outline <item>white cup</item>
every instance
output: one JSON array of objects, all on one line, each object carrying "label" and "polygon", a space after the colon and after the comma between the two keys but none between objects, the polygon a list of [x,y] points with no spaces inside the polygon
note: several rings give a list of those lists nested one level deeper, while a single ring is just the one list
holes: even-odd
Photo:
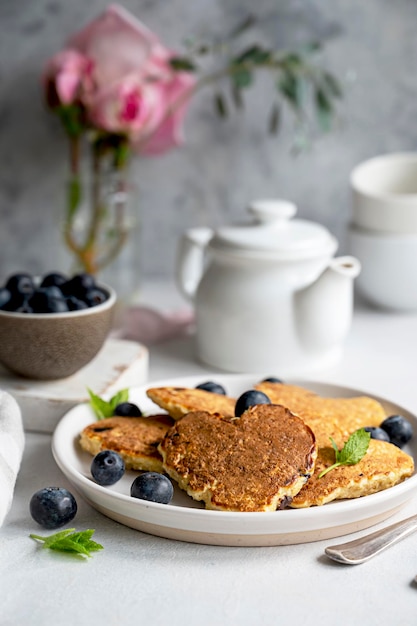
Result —
[{"label": "white cup", "polygon": [[352,221],[355,226],[364,229],[382,233],[401,234],[417,234],[417,153],[396,153],[379,156],[359,164],[352,172],[350,181],[353,194],[352,213]]},{"label": "white cup", "polygon": [[362,270],[356,281],[357,291],[370,303],[381,308],[396,311],[413,312],[417,311],[417,234],[390,234],[360,229],[351,224],[348,233],[350,251],[361,262]]}]

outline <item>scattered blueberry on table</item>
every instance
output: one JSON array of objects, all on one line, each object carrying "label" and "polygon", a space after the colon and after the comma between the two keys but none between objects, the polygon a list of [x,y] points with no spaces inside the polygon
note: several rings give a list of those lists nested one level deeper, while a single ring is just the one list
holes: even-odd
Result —
[{"label": "scattered blueberry on table", "polygon": [[97,284],[94,277],[87,273],[76,274],[70,278],[58,272],[51,272],[41,276],[38,281],[29,273],[17,273],[9,276],[4,285],[0,287],[0,310],[23,313],[56,313],[80,310],[93,307],[102,303],[108,299],[108,293]]},{"label": "scattered blueberry on table", "polygon": [[77,512],[77,504],[73,495],[66,488],[52,487],[47,487],[41,489],[34,493],[30,501],[30,514],[35,521],[45,528],[52,529],[58,528],[70,522],[75,516]]},{"label": "scattered blueberry on table", "polygon": [[123,458],[116,452],[112,450],[101,450],[93,459],[90,470],[94,479],[99,485],[106,486],[113,485],[121,479],[125,472],[125,464]]}]

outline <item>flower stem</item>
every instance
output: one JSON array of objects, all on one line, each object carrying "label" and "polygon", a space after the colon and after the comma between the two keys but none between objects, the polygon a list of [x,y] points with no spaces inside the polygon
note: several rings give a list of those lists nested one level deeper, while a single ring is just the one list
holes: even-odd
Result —
[{"label": "flower stem", "polygon": [[[90,145],[91,149],[90,161],[91,173],[91,187],[85,200],[88,201],[87,223],[84,233],[77,237],[75,224],[76,218],[81,202],[80,141],[78,136],[70,139],[70,154],[71,174],[68,190],[68,200],[67,213],[64,228],[64,239],[69,249],[74,255],[83,271],[94,274],[108,265],[117,258],[126,243],[128,236],[128,230],[125,224],[125,210],[127,198],[126,180],[128,157],[127,138],[116,136],[109,142],[100,137],[95,138]],[[109,208],[106,204],[107,199],[104,195],[108,190],[104,189],[104,185],[112,182],[108,177],[116,176],[116,190],[109,190],[109,199],[114,198],[110,211],[114,211],[115,222],[109,244],[103,248],[105,222]]]}]

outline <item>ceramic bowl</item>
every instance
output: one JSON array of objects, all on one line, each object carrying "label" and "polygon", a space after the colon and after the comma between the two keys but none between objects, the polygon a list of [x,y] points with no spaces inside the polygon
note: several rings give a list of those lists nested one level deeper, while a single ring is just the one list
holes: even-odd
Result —
[{"label": "ceramic bowl", "polygon": [[417,234],[417,153],[394,153],[373,158],[358,165],[351,174],[350,181],[353,196],[352,201],[352,222],[358,227],[383,233],[400,234]]},{"label": "ceramic bowl", "polygon": [[116,293],[110,286],[99,285],[109,296],[105,302],[87,309],[58,313],[19,313],[0,310],[0,363],[13,372],[29,379],[48,380],[64,378],[73,374],[91,361],[102,347],[111,327],[116,299]]},{"label": "ceramic bowl", "polygon": [[382,308],[400,311],[417,311],[417,235],[392,235],[367,231],[351,226],[348,234],[350,251],[358,258],[362,266],[362,270],[356,281],[357,290],[368,302]]}]

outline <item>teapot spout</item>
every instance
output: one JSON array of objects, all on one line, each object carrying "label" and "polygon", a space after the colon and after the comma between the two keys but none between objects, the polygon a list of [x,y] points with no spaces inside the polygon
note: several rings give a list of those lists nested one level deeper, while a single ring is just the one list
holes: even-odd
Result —
[{"label": "teapot spout", "polygon": [[361,271],[360,261],[351,256],[342,256],[331,260],[328,267],[313,284],[295,293],[295,320],[298,337],[305,348],[312,351],[319,350],[340,350],[342,343],[350,328],[353,314],[353,292],[354,280]]}]

